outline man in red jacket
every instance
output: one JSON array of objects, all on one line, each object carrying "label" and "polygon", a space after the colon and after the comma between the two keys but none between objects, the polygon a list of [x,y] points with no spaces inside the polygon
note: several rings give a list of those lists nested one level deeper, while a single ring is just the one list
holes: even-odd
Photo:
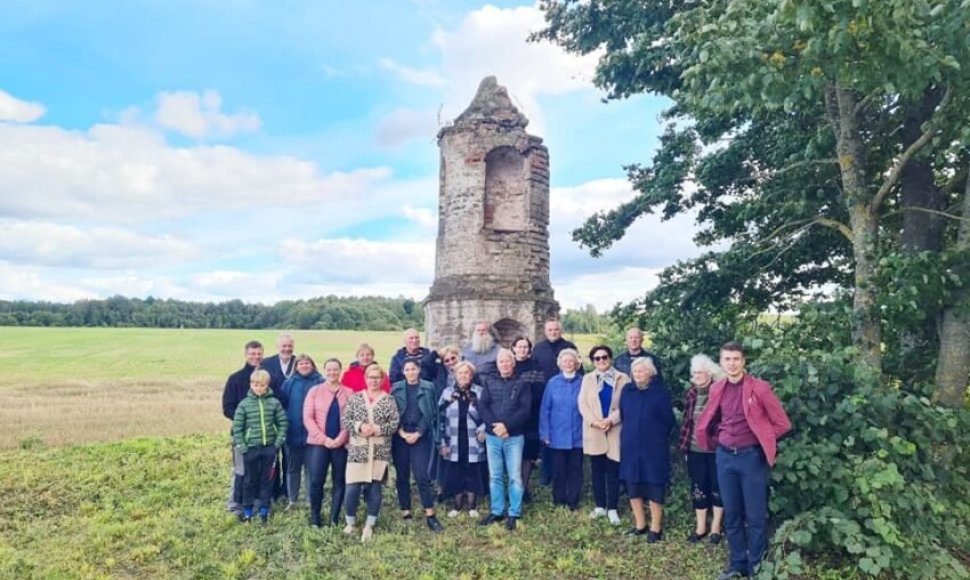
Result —
[{"label": "man in red jacket", "polygon": [[791,423],[769,383],[746,374],[744,350],[740,343],[728,342],[720,348],[720,363],[728,377],[712,385],[709,402],[697,422],[696,431],[698,445],[705,450],[717,450],[717,471],[721,497],[724,505],[724,523],[730,550],[730,565],[718,580],[750,576],[755,573],[767,547],[768,487],[770,469],[775,463],[778,439],[790,431]]}]

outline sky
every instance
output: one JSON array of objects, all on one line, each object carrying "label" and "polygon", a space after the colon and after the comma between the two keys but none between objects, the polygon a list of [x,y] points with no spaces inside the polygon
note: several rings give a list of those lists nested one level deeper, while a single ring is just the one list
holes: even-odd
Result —
[{"label": "sky", "polygon": [[623,240],[595,260],[571,240],[571,232],[590,215],[633,197],[623,166],[649,160],[663,130],[659,115],[668,103],[648,94],[609,104],[592,84],[596,58],[571,55],[548,43],[527,43],[527,35],[544,24],[536,3],[451,0],[372,0],[368,2],[219,0],[105,0],[94,2],[32,0],[5,12],[0,30],[0,299],[66,302],[117,295],[211,301],[237,300],[264,303],[332,294],[425,297],[433,281],[438,194],[437,131],[467,107],[482,77],[494,74],[529,120],[528,132],[543,137],[551,158],[551,277],[556,296],[565,309],[593,305],[602,310],[645,294],[662,268],[698,254],[689,216],[663,222],[651,215],[638,221]]}]

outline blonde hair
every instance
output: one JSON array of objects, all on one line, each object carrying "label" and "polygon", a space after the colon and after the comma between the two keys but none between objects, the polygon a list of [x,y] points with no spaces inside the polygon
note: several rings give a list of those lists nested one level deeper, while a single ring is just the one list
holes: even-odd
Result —
[{"label": "blonde hair", "polygon": [[250,376],[250,381],[253,382],[254,381],[267,384],[268,385],[270,383],[271,379],[269,372],[263,369],[256,369]]},{"label": "blonde hair", "polygon": [[358,356],[363,351],[368,351],[373,357],[375,354],[374,348],[365,342],[360,344],[356,350],[355,355]]},{"label": "blonde hair", "polygon": [[387,378],[387,374],[384,370],[379,364],[375,362],[367,366],[364,373],[365,376],[373,370],[377,370],[381,375],[382,381],[386,376]]},{"label": "blonde hair", "polygon": [[446,345],[448,346],[441,347],[438,351],[439,357],[443,359],[447,354],[451,354],[460,355],[460,350],[456,346],[450,345]]}]

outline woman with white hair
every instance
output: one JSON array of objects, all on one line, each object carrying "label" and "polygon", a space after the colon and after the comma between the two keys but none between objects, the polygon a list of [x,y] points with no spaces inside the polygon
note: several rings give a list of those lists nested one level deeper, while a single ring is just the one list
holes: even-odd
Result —
[{"label": "woman with white hair", "polygon": [[539,436],[543,444],[549,448],[552,461],[553,504],[559,506],[565,506],[571,511],[577,511],[583,484],[583,420],[578,408],[578,398],[583,378],[577,371],[580,364],[578,351],[567,347],[558,353],[557,362],[561,372],[550,379],[542,397],[539,418]]},{"label": "woman with white hair", "polygon": [[707,516],[709,509],[714,513],[709,530],[711,544],[716,545],[721,541],[721,527],[723,515],[723,506],[719,491],[716,467],[716,454],[701,449],[698,445],[694,429],[697,420],[707,405],[711,384],[725,375],[719,365],[706,355],[699,354],[692,357],[690,366],[692,386],[686,392],[683,420],[680,437],[679,449],[685,454],[691,485],[691,496],[696,518],[695,530],[690,534],[688,541],[694,545],[708,535]]}]

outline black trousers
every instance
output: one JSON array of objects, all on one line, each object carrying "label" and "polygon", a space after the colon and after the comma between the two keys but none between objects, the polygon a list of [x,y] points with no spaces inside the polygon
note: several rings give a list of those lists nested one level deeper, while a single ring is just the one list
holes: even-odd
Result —
[{"label": "black trousers", "polygon": [[285,472],[287,496],[289,503],[295,503],[297,502],[301,485],[302,473],[305,468],[305,461],[307,450],[307,446],[303,446],[285,445],[286,470]]},{"label": "black trousers", "polygon": [[243,508],[252,508],[257,498],[261,508],[269,508],[273,499],[274,485],[274,467],[276,459],[276,448],[272,445],[250,448],[244,456],[245,470],[243,486],[242,502]]},{"label": "black trousers", "polygon": [[413,472],[418,487],[421,504],[424,509],[434,508],[435,495],[429,474],[429,469],[432,450],[433,445],[429,434],[424,434],[414,445],[409,445],[399,435],[395,434],[392,440],[392,458],[396,473],[396,488],[400,510],[411,510],[412,501],[411,492],[411,473]]},{"label": "black trousers", "polygon": [[595,507],[611,510],[618,510],[618,499],[620,488],[618,479],[619,463],[608,458],[606,454],[590,456],[592,483]]},{"label": "black trousers", "polygon": [[324,486],[326,481],[328,469],[330,470],[332,483],[330,515],[330,523],[335,524],[339,522],[339,514],[344,502],[346,467],[348,453],[346,448],[330,449],[324,446],[307,445],[305,458],[308,472],[307,494],[310,504],[311,518],[319,519],[322,505]]},{"label": "black trousers", "polygon": [[691,493],[692,503],[695,510],[708,509],[712,507],[723,507],[719,487],[715,453],[687,452],[687,467],[691,485]]},{"label": "black trousers", "polygon": [[574,510],[578,507],[583,484],[583,451],[581,447],[577,449],[549,449],[552,466],[552,490],[554,505],[565,505]]}]

